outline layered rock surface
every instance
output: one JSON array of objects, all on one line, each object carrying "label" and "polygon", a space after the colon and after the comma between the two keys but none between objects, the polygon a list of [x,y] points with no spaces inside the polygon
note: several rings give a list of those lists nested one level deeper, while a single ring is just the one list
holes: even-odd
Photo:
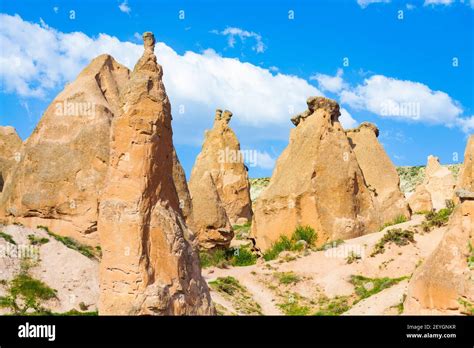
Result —
[{"label": "layered rock surface", "polygon": [[0,212],[5,222],[21,222],[27,226],[34,227],[43,225],[60,234],[72,237],[86,244],[98,244],[97,221],[99,193],[102,186],[108,164],[110,123],[114,116],[120,113],[119,96],[122,88],[129,79],[129,69],[116,62],[110,55],[101,55],[93,60],[80,74],[74,82],[67,85],[49,106],[32,134],[26,141],[18,157],[19,162],[15,169],[14,177],[6,180],[0,203]]},{"label": "layered rock surface", "polygon": [[409,197],[408,201],[412,211],[417,212],[423,211],[438,210],[446,207],[446,201],[452,199],[455,185],[455,180],[451,172],[448,168],[441,166],[437,157],[429,155],[425,172],[425,180],[419,185],[418,185],[413,195]]},{"label": "layered rock surface", "polygon": [[264,190],[255,203],[251,234],[256,238],[256,244],[260,249],[265,250],[282,235],[290,236],[298,225],[311,225],[318,234],[318,243],[321,244],[328,240],[345,239],[359,236],[366,233],[375,231],[380,225],[375,203],[370,191],[366,185],[362,172],[346,135],[338,119],[340,115],[339,106],[335,101],[321,97],[312,97],[307,100],[308,110],[292,119],[296,127],[291,131],[289,145],[279,157],[268,187]]},{"label": "layered rock surface", "polygon": [[378,140],[379,131],[376,126],[368,122],[364,122],[357,128],[346,131],[352,149],[355,153],[360,167],[368,187],[372,190],[382,222],[389,222],[400,216],[403,216],[409,219],[411,214],[407,203],[399,187],[400,181],[397,171],[384,149]]},{"label": "layered rock surface", "polygon": [[13,127],[7,126],[0,126],[0,195],[3,190],[4,184],[14,167],[20,159],[20,150],[22,143],[22,141],[18,135]]},{"label": "layered rock surface", "polygon": [[101,280],[101,291],[99,305],[99,314],[152,314],[159,315],[210,314],[214,313],[207,286],[201,276],[198,257],[185,237],[186,228],[179,204],[178,194],[173,179],[174,149],[172,139],[170,104],[162,80],[162,67],[158,65],[153,51],[155,41],[152,33],[144,33],[145,52],[136,65],[128,83],[120,96],[123,113],[114,119],[112,124],[110,164],[107,172],[106,183],[101,201],[98,225],[103,253],[100,272]]},{"label": "layered rock surface", "polygon": [[233,236],[231,229],[231,224],[241,224],[251,220],[252,214],[250,191],[250,185],[247,170],[237,137],[229,125],[232,113],[228,111],[217,110],[214,122],[213,128],[206,133],[202,149],[197,158],[190,177],[189,188],[192,196],[193,212],[193,227],[198,236],[201,245],[205,248],[211,248],[215,246],[228,246]]},{"label": "layered rock surface", "polygon": [[456,207],[450,219],[448,229],[439,245],[422,266],[418,268],[411,279],[407,297],[404,306],[406,314],[424,314],[444,312],[453,310],[468,313],[474,302],[474,267],[472,263],[474,239],[474,187],[473,183],[474,149],[474,136],[471,136],[466,149],[463,167],[457,190],[460,202]]}]

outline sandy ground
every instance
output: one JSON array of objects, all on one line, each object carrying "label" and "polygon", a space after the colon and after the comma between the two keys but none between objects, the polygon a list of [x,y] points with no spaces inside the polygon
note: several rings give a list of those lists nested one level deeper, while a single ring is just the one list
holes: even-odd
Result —
[{"label": "sandy ground", "polygon": [[[436,247],[440,241],[445,231],[445,226],[425,234],[419,233],[414,234],[416,243],[403,246],[387,244],[385,253],[370,257],[373,247],[389,229],[398,228],[405,229],[419,225],[425,217],[416,214],[412,220],[398,225],[388,227],[382,231],[351,239],[334,248],[322,251],[310,251],[295,253],[285,252],[276,260],[265,262],[260,261],[255,265],[244,267],[232,267],[227,269],[213,268],[203,269],[203,275],[208,282],[212,281],[219,277],[233,276],[243,285],[262,308],[263,315],[277,315],[282,313],[278,305],[283,300],[280,292],[274,288],[278,286],[278,282],[272,281],[272,276],[277,272],[292,272],[302,279],[286,289],[292,292],[314,300],[322,296],[333,298],[337,296],[350,296],[354,294],[354,287],[349,281],[351,275],[361,275],[371,278],[397,278],[411,275],[414,271]],[[392,308],[402,302],[407,289],[408,280],[405,280],[372,296],[357,303],[346,314],[356,315],[371,314],[398,314],[397,310]],[[211,294],[214,301],[231,311],[235,311],[229,301],[221,302],[221,296],[213,290]],[[347,256],[352,252],[360,255],[361,259],[350,264],[347,263]],[[294,260],[284,261],[293,255]]]},{"label": "sandy ground", "polygon": [[[33,256],[34,265],[29,272],[31,276],[44,282],[50,287],[57,291],[57,298],[46,302],[44,306],[55,312],[65,312],[73,309],[80,310],[79,304],[82,303],[87,307],[87,311],[96,311],[99,292],[99,261],[87,257],[57,241],[41,229],[34,229],[13,225],[9,226],[2,226],[0,230],[12,236],[17,245],[13,245],[0,238],[0,251],[4,251],[0,257],[0,278],[7,281],[12,279],[19,273],[22,256]],[[48,238],[49,242],[40,246],[32,246],[28,239],[28,235]],[[5,286],[0,286],[0,295],[5,294]],[[8,256],[5,254],[8,249]]]}]

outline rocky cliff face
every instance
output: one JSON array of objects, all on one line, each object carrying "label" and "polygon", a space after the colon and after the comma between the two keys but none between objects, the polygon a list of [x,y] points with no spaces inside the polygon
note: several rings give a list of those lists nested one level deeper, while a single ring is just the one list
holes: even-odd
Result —
[{"label": "rocky cliff face", "polygon": [[308,110],[292,119],[296,127],[291,131],[289,144],[279,158],[268,187],[264,190],[255,203],[254,216],[252,224],[252,234],[256,239],[257,246],[262,249],[266,249],[282,235],[290,236],[298,225],[311,225],[319,235],[318,244],[330,240],[352,238],[375,230],[381,225],[370,190],[367,187],[361,170],[347,137],[338,120],[340,115],[339,106],[335,101],[320,97],[308,98]]},{"label": "rocky cliff face", "polygon": [[425,178],[422,183],[418,185],[413,195],[410,196],[408,202],[413,212],[426,211],[433,209],[438,210],[446,207],[446,201],[452,199],[455,185],[455,180],[451,172],[448,168],[441,166],[437,157],[429,155],[425,172]]},{"label": "rocky cliff face", "polygon": [[155,40],[152,33],[144,33],[145,52],[136,65],[128,83],[120,95],[122,113],[113,120],[111,133],[110,160],[104,191],[101,199],[98,225],[103,253],[100,272],[101,280],[101,291],[99,305],[99,314],[150,314],[161,315],[210,314],[214,313],[207,286],[201,276],[198,257],[185,237],[186,228],[179,204],[178,194],[173,181],[174,150],[172,139],[170,104],[162,80],[162,69],[153,53]]},{"label": "rocky cliff face", "polygon": [[7,180],[14,167],[20,159],[20,151],[22,142],[15,129],[12,127],[7,126],[5,127],[0,126],[0,196],[3,190],[5,181]]},{"label": "rocky cliff face", "polygon": [[474,239],[474,187],[473,183],[474,149],[474,136],[471,136],[466,149],[462,173],[456,190],[460,202],[456,207],[454,212],[450,219],[448,229],[438,247],[426,261],[414,274],[411,280],[405,304],[405,312],[409,314],[420,314],[435,313],[453,310],[463,312],[467,311],[469,306],[474,305],[474,284],[472,280],[474,276],[474,268],[472,264]]},{"label": "rocky cliff face", "polygon": [[374,195],[380,217],[383,223],[392,221],[399,216],[403,216],[409,219],[411,214],[407,203],[399,187],[400,181],[398,174],[395,167],[378,140],[379,131],[377,127],[370,123],[364,122],[358,128],[346,131],[352,148],[356,156],[366,182]]},{"label": "rocky cliff face", "polygon": [[229,125],[232,113],[228,111],[217,110],[215,117],[213,128],[206,133],[202,149],[196,160],[190,179],[189,185],[193,203],[193,226],[200,239],[200,244],[207,248],[215,246],[228,246],[233,236],[230,225],[236,223],[241,224],[250,220],[252,216],[250,193],[250,185],[247,172],[240,149],[239,141]]},{"label": "rocky cliff face", "polygon": [[93,60],[81,73],[75,81],[67,86],[49,106],[32,134],[26,141],[19,155],[19,162],[15,170],[14,178],[6,180],[0,203],[0,212],[5,220],[20,222],[27,226],[33,227],[43,225],[63,235],[69,236],[88,244],[97,244],[97,219],[99,192],[103,182],[108,163],[108,156],[110,123],[114,117],[120,113],[119,96],[129,77],[129,69],[116,62],[110,55],[101,55]]}]

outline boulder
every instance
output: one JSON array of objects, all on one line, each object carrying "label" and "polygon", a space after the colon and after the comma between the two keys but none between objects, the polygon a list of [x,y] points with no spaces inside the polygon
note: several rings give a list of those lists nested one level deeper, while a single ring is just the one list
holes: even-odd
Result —
[{"label": "boulder", "polygon": [[472,264],[474,237],[474,193],[473,178],[474,136],[471,136],[466,149],[462,171],[458,184],[458,192],[473,193],[469,195],[460,195],[458,204],[449,220],[448,228],[439,245],[436,249],[420,267],[414,273],[409,284],[408,293],[404,306],[405,314],[428,314],[453,311],[468,313],[468,307],[474,305],[474,264]]},{"label": "boulder", "polygon": [[120,96],[123,113],[114,118],[111,129],[110,162],[106,176],[106,182],[100,204],[98,227],[103,253],[100,270],[100,287],[99,314],[108,315],[194,315],[215,313],[210,297],[209,290],[200,272],[199,257],[185,237],[186,228],[180,207],[178,194],[173,178],[173,168],[175,160],[171,123],[171,107],[162,80],[162,67],[158,65],[154,51],[155,38],[151,32],[143,35],[145,50],[143,55],[136,64],[129,81]]},{"label": "boulder", "polygon": [[7,126],[0,126],[0,195],[3,190],[4,184],[7,179],[12,171],[14,166],[19,162],[20,158],[20,151],[22,143],[21,139],[18,135],[13,127]]},{"label": "boulder", "polygon": [[318,245],[331,240],[352,238],[377,230],[381,224],[372,195],[366,184],[355,154],[339,121],[339,106],[335,101],[321,97],[312,97],[307,100],[308,108],[301,116],[294,116],[293,123],[297,125],[291,132],[288,146],[279,157],[268,187],[261,194],[255,202],[251,233],[256,240],[256,246],[262,250],[268,249],[281,235],[291,236],[297,226],[306,225],[313,227],[318,234]]},{"label": "boulder", "polygon": [[411,215],[410,210],[403,194],[400,189],[400,180],[395,167],[383,147],[378,140],[379,130],[375,125],[364,121],[359,127],[346,131],[349,141],[354,152],[365,179],[366,183],[373,193],[377,204],[377,209],[383,223],[389,222],[400,216],[403,216],[409,219]]},{"label": "boulder", "polygon": [[430,209],[439,210],[446,207],[446,202],[452,199],[456,182],[450,170],[446,167],[442,167],[437,157],[430,155],[428,158],[427,164],[425,172],[425,177],[422,183],[418,185],[413,195],[409,197],[408,202],[413,212],[423,211],[432,210]]},{"label": "boulder", "polygon": [[38,225],[46,226],[56,233],[76,239],[83,243],[94,245],[98,244],[97,220],[99,196],[108,164],[110,123],[115,115],[120,114],[119,96],[129,77],[129,70],[108,55],[101,55],[93,60],[79,75],[76,80],[66,86],[48,107],[34,131],[25,142],[19,155],[14,177],[6,180],[3,193],[0,200],[0,216],[8,222],[22,222],[25,226],[34,227]]}]

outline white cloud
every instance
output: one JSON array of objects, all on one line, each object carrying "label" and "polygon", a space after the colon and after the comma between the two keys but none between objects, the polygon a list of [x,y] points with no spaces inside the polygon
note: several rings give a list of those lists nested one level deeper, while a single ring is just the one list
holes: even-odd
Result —
[{"label": "white cloud", "polygon": [[407,5],[406,3],[406,7],[408,10],[412,10],[416,8],[416,6],[412,4],[408,3]]},{"label": "white cloud", "polygon": [[128,14],[130,14],[131,10],[131,9],[128,4],[128,2],[129,1],[125,0],[123,2],[118,5],[120,6],[118,6],[121,12]]},{"label": "white cloud", "polygon": [[273,169],[275,164],[275,158],[273,158],[268,152],[262,151],[264,152],[258,151],[257,150],[256,166],[263,169]]},{"label": "white cloud", "polygon": [[[272,72],[263,68],[231,58],[224,58],[211,49],[206,50],[202,54],[189,51],[181,55],[162,42],[157,42],[155,52],[164,70],[164,82],[172,103],[175,117],[190,122],[207,117],[212,118],[215,108],[226,108],[233,111],[235,123],[250,126],[263,127],[270,124],[289,127],[292,114],[306,109],[305,101],[308,96],[323,95],[320,91],[305,80],[295,76]],[[18,94],[23,97],[45,97],[49,91],[63,86],[65,82],[72,81],[91,59],[103,53],[109,53],[119,62],[132,69],[143,51],[142,45],[121,41],[104,33],[93,39],[81,32],[63,33],[49,27],[23,21],[21,17],[0,14],[0,76],[2,83],[2,90]],[[182,104],[186,111],[182,116],[176,112]]]},{"label": "white cloud", "polygon": [[455,2],[453,1],[455,0],[425,0],[423,5],[425,6],[434,5],[450,5]]},{"label": "white cloud", "polygon": [[365,8],[370,5],[376,3],[390,3],[391,0],[357,0],[357,4],[362,8]]},{"label": "white cloud", "polygon": [[462,118],[458,119],[458,126],[462,129],[464,133],[470,134],[474,133],[474,115],[471,116],[466,118]]},{"label": "white cloud", "polygon": [[351,115],[345,108],[342,108],[340,109],[341,115],[339,119],[339,120],[344,129],[347,129],[356,127],[358,123],[357,122],[357,121],[353,119]]},{"label": "white cloud", "polygon": [[355,109],[360,109],[369,111],[382,117],[388,117],[407,120],[424,122],[430,124],[442,124],[451,127],[459,124],[459,119],[463,111],[462,107],[446,93],[441,91],[433,91],[427,86],[421,83],[409,81],[399,80],[381,75],[375,75],[364,80],[364,83],[350,90],[345,90],[341,92],[341,102],[349,105]]},{"label": "white cloud", "polygon": [[212,33],[227,36],[228,46],[232,48],[235,46],[237,36],[243,43],[247,38],[251,38],[255,40],[255,45],[251,48],[258,53],[262,53],[265,51],[266,47],[263,42],[260,34],[253,32],[234,27],[228,27],[222,31],[213,30]]},{"label": "white cloud", "polygon": [[57,14],[59,11],[59,7],[55,6],[54,8],[53,6],[53,11]]},{"label": "white cloud", "polygon": [[324,91],[328,91],[334,93],[336,93],[347,87],[347,85],[344,81],[342,77],[343,73],[343,69],[338,69],[336,75],[332,76],[323,74],[316,74],[310,77],[310,80],[316,80],[320,88]]}]

